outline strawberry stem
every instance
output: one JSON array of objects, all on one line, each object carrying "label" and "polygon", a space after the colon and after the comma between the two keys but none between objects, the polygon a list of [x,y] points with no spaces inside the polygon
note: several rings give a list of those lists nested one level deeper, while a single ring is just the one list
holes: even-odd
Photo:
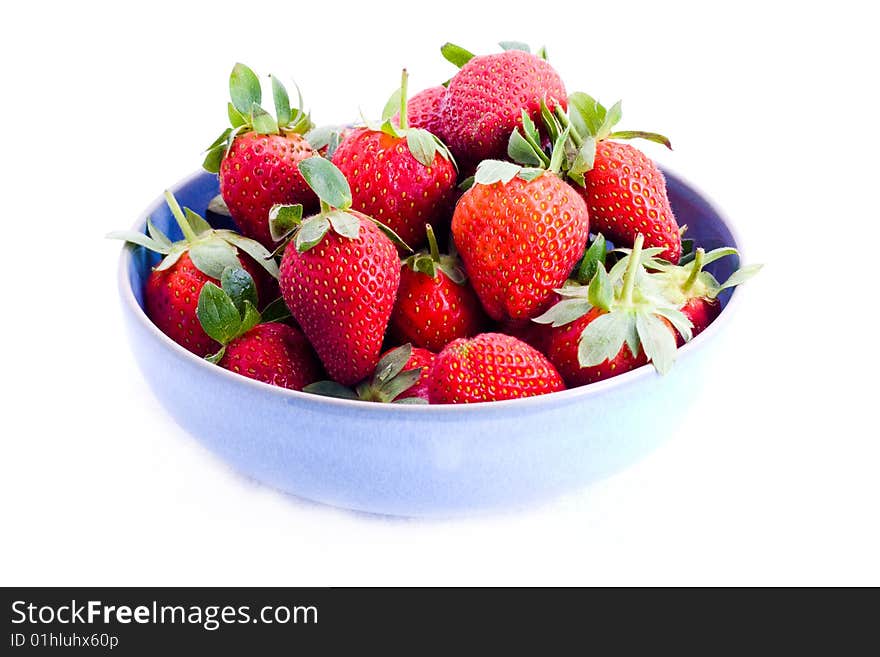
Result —
[{"label": "strawberry stem", "polygon": [[399,125],[400,129],[405,130],[409,127],[408,123],[407,106],[407,97],[408,75],[406,68],[402,69],[400,93],[400,102]]},{"label": "strawberry stem", "polygon": [[572,124],[566,113],[561,106],[557,104],[554,111],[564,129],[567,128],[570,130],[569,135],[575,145],[578,149],[584,144],[584,139]]},{"label": "strawberry stem", "polygon": [[164,194],[167,203],[173,215],[183,234],[186,241],[192,243],[197,239],[197,235],[190,225],[176,199],[170,191],[166,190]]},{"label": "strawberry stem", "polygon": [[636,237],[630,256],[624,276],[623,287],[621,298],[622,303],[629,306],[632,302],[632,297],[637,273],[641,266],[640,260],[644,237],[640,232]]},{"label": "strawberry stem", "polygon": [[698,248],[695,253],[690,274],[682,287],[682,292],[687,293],[693,286],[697,280],[698,276],[702,269],[704,260],[705,252],[703,248]]},{"label": "strawberry stem", "polygon": [[426,224],[426,230],[430,253],[432,260],[436,263],[440,263],[440,256],[438,244],[431,224]]}]

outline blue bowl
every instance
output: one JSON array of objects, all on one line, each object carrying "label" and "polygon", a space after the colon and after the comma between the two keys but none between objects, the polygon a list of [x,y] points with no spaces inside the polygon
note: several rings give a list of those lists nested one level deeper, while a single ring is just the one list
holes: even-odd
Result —
[{"label": "blue bowl", "polygon": [[[143,285],[158,257],[139,247],[123,249],[119,270],[119,287],[132,348],[143,374],[158,398],[180,425],[241,472],[288,493],[335,506],[374,513],[408,516],[448,516],[533,503],[581,487],[630,465],[659,445],[682,420],[688,401],[705,382],[703,372],[719,331],[728,323],[737,292],[722,295],[723,312],[707,330],[681,349],[675,368],[662,378],[649,365],[593,385],[526,399],[457,406],[416,406],[377,404],[320,397],[267,385],[214,366],[190,353],[159,332],[143,311]],[[739,246],[731,227],[703,197],[681,179],[667,173],[668,193],[678,221],[688,225],[688,234],[702,247]],[[202,213],[218,191],[217,177],[200,171],[172,188],[181,203]],[[147,215],[170,236],[181,236],[162,198],[156,199],[134,227],[142,232]],[[740,265],[736,257],[719,260],[709,268],[722,280]]]}]

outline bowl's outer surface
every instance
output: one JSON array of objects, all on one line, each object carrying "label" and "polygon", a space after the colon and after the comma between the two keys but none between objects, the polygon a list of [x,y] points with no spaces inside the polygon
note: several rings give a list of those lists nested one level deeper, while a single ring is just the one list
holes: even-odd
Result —
[{"label": "bowl's outer surface", "polygon": [[[143,283],[157,257],[138,247],[126,249],[120,267],[120,290],[134,353],[148,383],[177,422],[241,472],[274,487],[311,500],[362,511],[407,516],[445,516],[532,503],[583,486],[631,464],[652,450],[680,425],[689,400],[705,381],[706,364],[718,341],[714,338],[731,311],[728,307],[710,328],[681,350],[675,368],[663,378],[647,367],[590,386],[534,398],[461,407],[383,405],[330,399],[279,389],[238,376],[197,358],[161,334],[143,314]],[[680,179],[667,174],[670,199],[680,224],[687,223],[689,236],[706,249],[738,245],[729,227],[708,202]],[[202,213],[218,190],[216,176],[200,172],[173,188],[180,203]],[[174,237],[180,234],[161,198],[156,200],[137,224],[142,231],[146,215]],[[712,271],[723,280],[739,265],[736,257],[713,262]],[[729,292],[721,301],[728,306]]]}]

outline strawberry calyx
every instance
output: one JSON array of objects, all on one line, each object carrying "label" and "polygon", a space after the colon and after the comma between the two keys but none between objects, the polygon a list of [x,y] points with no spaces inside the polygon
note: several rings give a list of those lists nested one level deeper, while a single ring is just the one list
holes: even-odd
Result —
[{"label": "strawberry calyx", "polygon": [[668,138],[658,133],[643,131],[614,131],[615,127],[622,117],[622,102],[618,101],[608,109],[591,96],[583,92],[573,92],[568,99],[568,112],[557,104],[553,112],[548,110],[546,104],[542,104],[542,118],[546,128],[552,137],[568,130],[568,142],[565,149],[566,155],[562,168],[566,176],[582,187],[586,185],[584,175],[592,169],[594,165],[597,143],[606,139],[625,140],[640,138],[664,145],[671,150],[672,146]]},{"label": "strawberry calyx", "polygon": [[724,290],[737,286],[755,275],[764,266],[759,264],[742,267],[733,272],[722,284],[710,273],[703,268],[721,258],[739,254],[735,248],[723,247],[706,252],[703,248],[698,248],[681,264],[676,265],[655,257],[649,257],[644,260],[644,265],[655,273],[650,274],[651,278],[659,282],[664,296],[680,306],[695,298],[714,300]]},{"label": "strawberry calyx", "polygon": [[166,202],[183,235],[183,240],[173,242],[147,218],[147,234],[134,231],[113,231],[106,236],[111,239],[118,239],[141,246],[165,256],[153,270],[164,271],[173,266],[183,254],[188,252],[194,266],[209,277],[219,279],[227,267],[241,267],[239,251],[246,253],[276,279],[279,273],[278,267],[270,252],[258,242],[230,230],[213,228],[205,219],[189,208],[182,208],[170,191],[165,191]]},{"label": "strawberry calyx", "polygon": [[457,163],[446,145],[435,135],[426,129],[410,127],[408,121],[407,91],[408,83],[408,71],[404,68],[401,75],[401,85],[391,96],[383,109],[381,122],[363,121],[369,130],[384,133],[399,139],[406,139],[408,149],[415,159],[428,168],[432,165],[437,154],[449,161],[457,168]]},{"label": "strawberry calyx", "polygon": [[275,110],[275,117],[261,107],[262,97],[262,87],[259,79],[252,69],[241,63],[236,63],[230,75],[229,86],[231,100],[227,105],[227,111],[231,127],[225,129],[217,139],[208,147],[203,165],[204,170],[214,173],[219,172],[221,162],[228,152],[236,136],[248,132],[254,132],[260,134],[305,134],[314,127],[308,114],[302,109],[303,101],[299,87],[294,83],[297,89],[298,103],[297,108],[292,108],[287,90],[281,81],[275,76],[270,76]]},{"label": "strawberry calyx", "polygon": [[[304,219],[302,204],[276,204],[269,211],[269,227],[273,240],[281,243],[274,253],[281,253],[291,239],[299,252],[304,253],[320,243],[331,228],[339,236],[351,239],[358,239],[360,235],[361,218],[366,216],[352,210],[353,199],[349,183],[342,173],[332,162],[318,155],[297,162],[297,166],[305,181],[318,197],[320,202],[320,212]],[[407,251],[413,252],[392,229],[369,217],[396,245]]]},{"label": "strawberry calyx", "polygon": [[428,249],[415,253],[404,260],[404,265],[410,267],[413,271],[428,275],[432,280],[437,277],[438,271],[442,271],[450,280],[459,285],[463,285],[467,279],[458,257],[454,250],[454,243],[450,239],[450,254],[440,254],[436,237],[433,228],[430,224],[426,224],[426,230],[428,242]]},{"label": "strawberry calyx", "polygon": [[304,387],[302,391],[323,396],[372,402],[406,404],[428,404],[427,400],[417,397],[398,398],[405,392],[417,384],[425,367],[405,368],[413,353],[412,345],[408,343],[389,351],[379,359],[372,377],[351,388],[330,380],[317,382]]},{"label": "strawberry calyx", "polygon": [[686,343],[692,338],[693,323],[679,310],[679,306],[662,294],[662,288],[648,275],[643,263],[642,250],[644,235],[638,234],[632,250],[617,263],[609,273],[597,260],[594,276],[588,285],[570,285],[556,290],[563,299],[533,321],[555,327],[566,325],[582,317],[595,308],[603,311],[583,329],[578,344],[578,361],[581,367],[593,367],[616,357],[625,346],[635,358],[642,350],[658,372],[664,374],[673,366],[677,349],[675,336],[670,326],[681,335]]}]

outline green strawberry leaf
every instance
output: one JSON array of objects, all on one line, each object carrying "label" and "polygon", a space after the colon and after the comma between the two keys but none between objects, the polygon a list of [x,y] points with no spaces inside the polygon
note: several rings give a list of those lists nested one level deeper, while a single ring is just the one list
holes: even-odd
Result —
[{"label": "green strawberry leaf", "polygon": [[233,107],[243,116],[249,116],[253,104],[259,104],[262,98],[260,81],[254,72],[244,64],[236,63],[230,76],[229,84],[230,94]]},{"label": "green strawberry leaf", "polygon": [[157,242],[170,249],[172,246],[171,240],[159,229],[153,224],[151,217],[148,217],[146,221],[146,226],[148,235]]},{"label": "green strawberry leaf", "polygon": [[647,357],[654,365],[656,370],[661,374],[667,373],[671,368],[674,362],[677,350],[675,337],[666,324],[655,313],[637,312],[635,318],[638,337]]},{"label": "green strawberry leaf", "polygon": [[264,323],[281,322],[291,317],[291,313],[285,303],[283,297],[279,297],[265,306],[261,314],[263,324]]},{"label": "green strawberry leaf", "polygon": [[518,172],[516,177],[529,182],[537,178],[545,173],[545,170],[540,168],[533,168],[523,168]]},{"label": "green strawberry leaf", "polygon": [[205,360],[213,364],[219,364],[226,352],[226,346],[222,346],[216,353],[206,356],[205,355]]},{"label": "green strawberry leaf", "polygon": [[464,192],[469,190],[475,183],[475,176],[470,176],[461,181],[458,185],[458,189]]},{"label": "green strawberry leaf", "polygon": [[207,150],[212,150],[218,147],[225,147],[227,144],[230,136],[232,132],[232,128],[226,128],[216,140],[209,146]]},{"label": "green strawberry leaf", "polygon": [[254,305],[249,300],[245,300],[243,306],[244,306],[244,310],[239,330],[235,337],[243,335],[259,324],[261,321],[261,315]]},{"label": "green strawberry leaf", "polygon": [[743,267],[732,274],[715,292],[716,295],[722,290],[734,287],[744,282],[755,275],[764,266],[761,264],[756,264]]},{"label": "green strawberry leaf", "polygon": [[354,400],[358,399],[357,394],[349,388],[333,381],[320,381],[308,385],[303,388],[303,392],[324,396],[346,399],[350,399]]},{"label": "green strawberry leaf", "polygon": [[228,217],[231,217],[229,209],[221,194],[219,194],[212,198],[207,207],[207,211],[220,215]]},{"label": "green strawberry leaf", "polygon": [[239,313],[243,315],[245,310],[245,301],[250,302],[253,306],[257,306],[258,302],[256,286],[250,274],[241,266],[235,267],[227,267],[223,272],[221,276],[221,287],[226,293],[232,301]]},{"label": "green strawberry leaf", "polygon": [[212,238],[193,243],[188,251],[194,266],[206,275],[219,280],[226,267],[240,267],[240,262],[236,249],[229,243],[221,239]]},{"label": "green strawberry leaf", "polygon": [[611,134],[613,128],[620,120],[622,116],[622,105],[621,101],[617,101],[611,108],[607,110],[606,114],[597,134],[595,136],[598,141],[606,138]]},{"label": "green strawberry leaf", "polygon": [[606,110],[599,102],[584,92],[575,92],[569,96],[568,102],[569,106],[569,114],[571,122],[577,132],[584,137],[589,136],[595,137],[598,133],[605,120]]},{"label": "green strawberry leaf", "polygon": [[316,215],[304,220],[297,232],[294,241],[296,249],[301,253],[305,252],[317,245],[323,239],[330,227],[330,222],[326,215]]},{"label": "green strawberry leaf", "polygon": [[463,48],[454,44],[446,42],[441,48],[441,53],[444,58],[458,68],[462,67],[476,55]]},{"label": "green strawberry leaf", "polygon": [[583,367],[597,366],[617,356],[624,345],[631,328],[635,321],[634,314],[627,312],[609,312],[601,315],[590,322],[581,334],[578,346],[578,362]]},{"label": "green strawberry leaf", "polygon": [[226,152],[226,146],[220,146],[211,149],[207,152],[202,164],[204,170],[210,173],[219,173],[221,164]]},{"label": "green strawberry leaf", "polygon": [[507,153],[510,158],[516,162],[525,166],[541,166],[543,162],[527,139],[520,133],[519,129],[515,129],[511,134],[508,143]]},{"label": "green strawberry leaf", "polygon": [[114,231],[107,233],[106,238],[121,240],[131,244],[142,246],[152,251],[162,254],[169,254],[172,247],[161,242],[145,234],[134,231],[125,230],[123,231]]},{"label": "green strawberry leaf", "polygon": [[334,231],[341,236],[351,239],[359,239],[360,220],[357,216],[348,212],[340,211],[329,212],[327,218]]},{"label": "green strawberry leaf", "polygon": [[248,121],[248,115],[241,113],[231,102],[227,104],[227,114],[232,128],[239,128],[247,125]]},{"label": "green strawberry leaf", "polygon": [[553,327],[563,326],[572,322],[584,316],[592,309],[592,305],[587,299],[579,298],[567,298],[558,302],[540,316],[532,319],[533,322],[543,324],[549,324]]},{"label": "green strawberry leaf", "polygon": [[380,392],[385,399],[392,401],[396,399],[399,395],[413,387],[419,380],[425,367],[416,368],[401,372],[393,377],[380,387]]},{"label": "green strawberry leaf", "polygon": [[279,131],[278,122],[266,111],[256,103],[252,105],[250,116],[250,122],[255,133],[260,134],[275,134]]},{"label": "green strawberry leaf", "polygon": [[599,233],[586,251],[577,269],[576,280],[583,284],[589,283],[593,279],[600,264],[604,270],[604,264],[606,260],[607,248],[606,240],[603,235]]},{"label": "green strawberry leaf", "polygon": [[411,344],[408,343],[391,350],[380,358],[376,366],[373,379],[375,383],[382,384],[386,383],[403,371],[405,366],[411,357],[413,349]]},{"label": "green strawberry leaf", "polygon": [[300,204],[287,205],[279,204],[274,204],[270,210],[269,215],[269,222],[270,234],[273,241],[278,242],[284,239],[294,231],[302,222],[303,206]]},{"label": "green strawberry leaf", "polygon": [[438,267],[452,282],[458,285],[463,285],[468,280],[465,272],[459,264],[457,258],[446,256],[442,256],[438,265]]},{"label": "green strawberry leaf", "polygon": [[505,184],[511,181],[523,169],[518,165],[510,162],[498,160],[484,160],[479,164],[474,177],[475,184],[489,185],[498,182]]},{"label": "green strawberry leaf", "polygon": [[171,249],[165,257],[154,269],[156,271],[163,271],[172,267],[189,248],[189,245],[183,242],[179,242],[174,244]]},{"label": "green strawberry leaf", "polygon": [[382,111],[381,118],[383,122],[391,119],[401,108],[401,101],[402,89],[399,87],[391,94]]},{"label": "green strawberry leaf", "polygon": [[595,273],[588,287],[588,299],[593,306],[606,311],[610,311],[614,295],[614,290],[611,282],[605,270],[604,266],[597,266]]},{"label": "green strawberry leaf", "polygon": [[320,199],[332,207],[343,210],[350,209],[352,202],[352,196],[349,184],[345,177],[339,169],[329,161],[319,156],[314,156],[300,161],[297,166],[307,183]]},{"label": "green strawberry leaf", "polygon": [[424,274],[433,279],[436,277],[437,269],[437,264],[429,254],[419,253],[407,260],[413,271]]},{"label": "green strawberry leaf", "polygon": [[189,208],[187,207],[182,210],[184,210],[184,214],[190,226],[198,237],[213,230],[210,224],[202,217]]},{"label": "green strawberry leaf", "polygon": [[403,241],[401,237],[392,229],[388,226],[372,217],[371,219],[378,229],[387,237],[400,249],[408,253],[412,253],[413,249]]},{"label": "green strawberry leaf", "polygon": [[422,129],[408,129],[406,132],[407,145],[412,155],[423,165],[427,167],[433,164],[438,149],[437,139],[429,132]]},{"label": "green strawberry leaf", "polygon": [[226,293],[219,287],[209,281],[204,284],[199,296],[196,313],[202,327],[207,335],[224,346],[238,334],[242,322],[240,313]]},{"label": "green strawberry leaf", "polygon": [[641,131],[614,131],[609,134],[607,138],[614,139],[618,139],[627,140],[639,138],[654,142],[665,146],[672,151],[672,146],[670,140],[666,137],[657,133]]},{"label": "green strawberry leaf", "polygon": [[270,76],[272,85],[274,106],[276,111],[277,125],[284,126],[290,123],[292,115],[288,92],[282,83],[274,76]]},{"label": "green strawberry leaf", "polygon": [[[729,247],[722,247],[720,248],[714,249],[704,254],[703,259],[703,267],[724,257],[739,254],[736,249]],[[693,240],[689,240],[687,241],[693,242]]]},{"label": "green strawberry leaf", "polygon": [[498,43],[502,49],[506,51],[511,50],[518,50],[523,51],[527,53],[531,53],[529,45],[523,42],[515,41],[502,41]]},{"label": "green strawberry leaf", "polygon": [[679,310],[662,306],[654,309],[656,314],[668,320],[687,343],[693,338],[693,324],[690,319]]},{"label": "green strawberry leaf", "polygon": [[225,230],[215,231],[215,236],[218,236],[247,254],[258,264],[264,268],[270,275],[277,279],[279,274],[278,265],[273,259],[271,253],[261,244],[253,239],[247,238],[233,231]]},{"label": "green strawberry leaf", "polygon": [[565,157],[565,150],[571,130],[571,126],[567,126],[555,139],[548,170],[556,173],[560,172],[563,161]]},{"label": "green strawberry leaf", "polygon": [[548,60],[548,55],[547,50],[545,46],[541,46],[541,48],[536,52],[536,56],[546,61]]},{"label": "green strawberry leaf", "polygon": [[562,127],[559,121],[554,114],[549,109],[543,97],[540,101],[540,111],[543,123],[548,133],[551,143],[556,144],[562,129]]}]

